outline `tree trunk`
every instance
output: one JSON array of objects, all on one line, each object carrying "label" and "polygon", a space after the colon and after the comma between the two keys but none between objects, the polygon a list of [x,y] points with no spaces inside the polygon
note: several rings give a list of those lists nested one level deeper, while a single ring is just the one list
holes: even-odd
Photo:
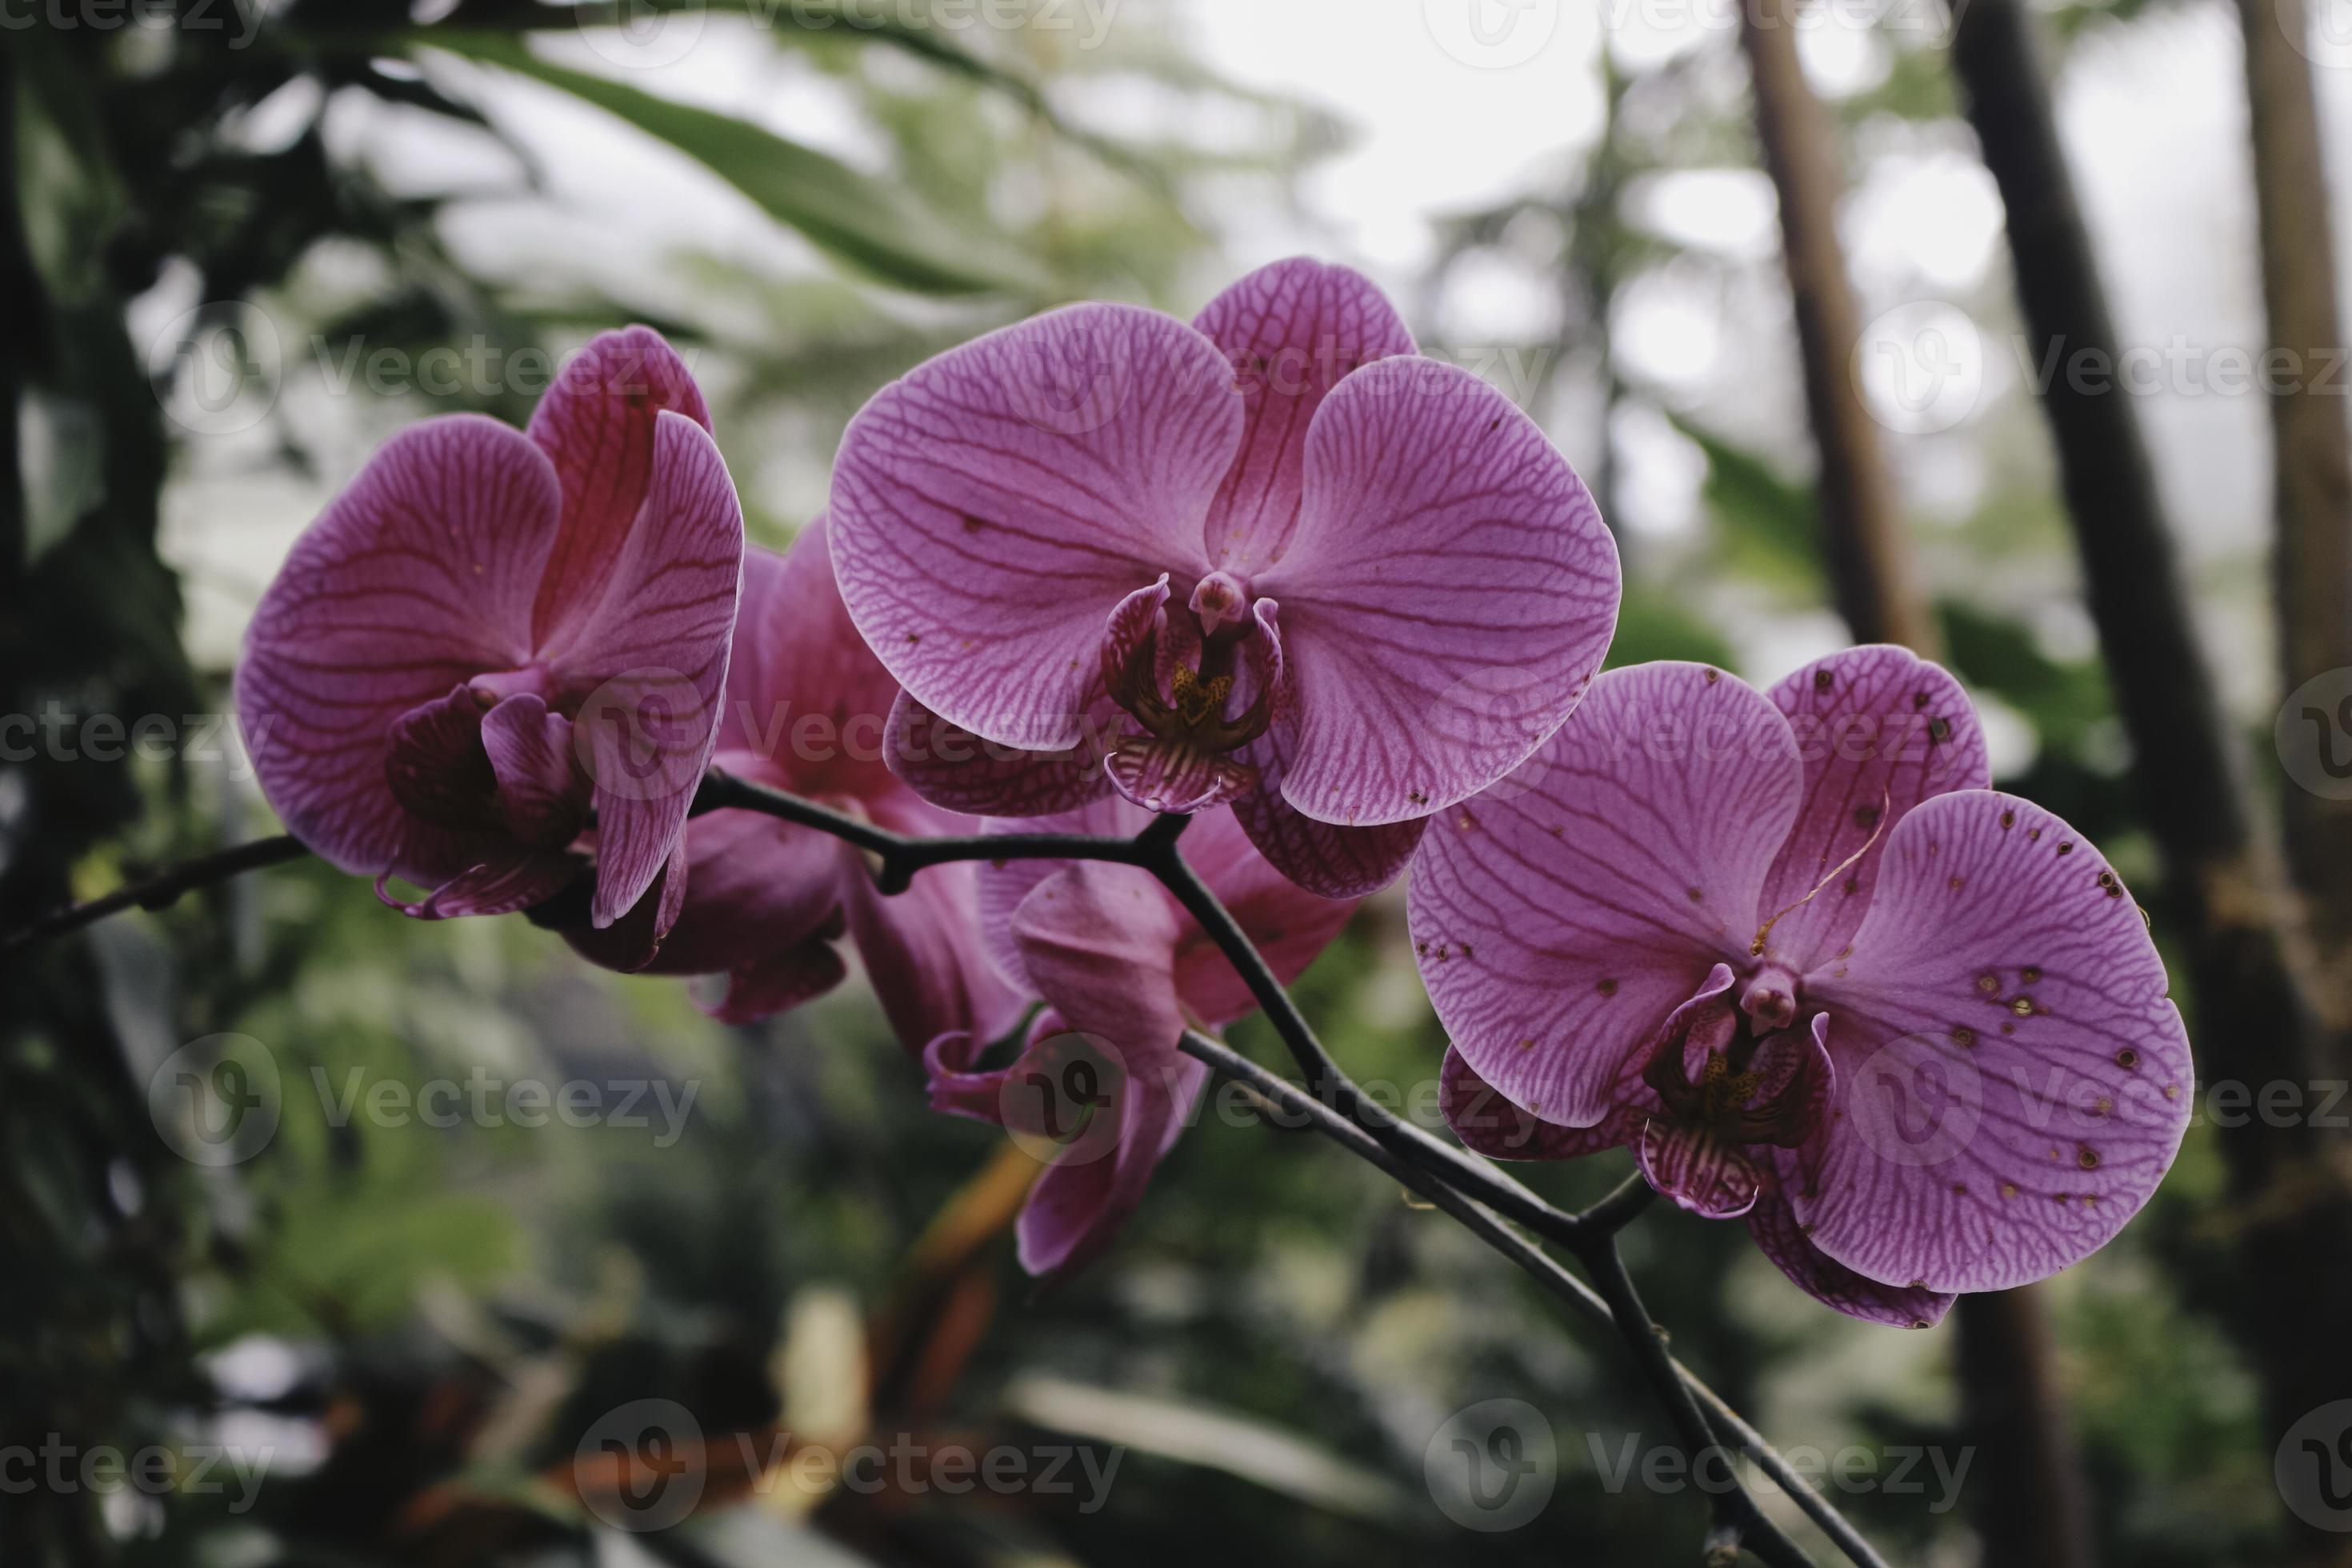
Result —
[{"label": "tree trunk", "polygon": [[[2123,721],[2135,749],[2135,784],[2166,869],[2163,897],[2187,961],[2202,1078],[2261,1084],[2311,1082],[2321,1037],[2274,851],[2256,828],[2231,735],[2195,634],[2147,450],[2125,396],[2089,391],[2060,374],[2042,395],[2090,602]],[[2331,1162],[2343,1144],[2305,1121],[2280,1128],[2257,1116],[2215,1122],[2231,1180],[2231,1232],[2237,1250],[2231,1323],[2263,1380],[2271,1442],[2308,1409],[2352,1386],[2352,1197]],[[2115,355],[2117,339],[2056,131],[2030,18],[2018,0],[1970,0],[1955,30],[1951,54],[1970,119],[2003,200],[2016,284],[2034,360],[2094,352]],[[2289,1520],[2307,1562],[2328,1563],[2342,1541]]]},{"label": "tree trunk", "polygon": [[[1756,120],[1767,169],[1775,185],[1811,422],[1818,444],[1822,534],[1838,606],[1855,640],[1898,642],[1927,658],[1938,657],[1940,638],[1921,592],[1877,426],[1864,405],[1853,370],[1861,321],[1836,226],[1836,207],[1844,184],[1834,126],[1804,79],[1793,27],[1794,0],[1753,0],[1742,8],[1742,41],[1751,66]],[[2095,1561],[2084,1511],[2083,1481],[2044,1306],[2035,1287],[1963,1298],[1956,1308],[1959,1384],[1969,1439],[1987,1460],[1978,1471],[1971,1509],[1990,1562],[2026,1568],[2086,1568]]]},{"label": "tree trunk", "polygon": [[[2344,689],[2326,693],[2324,712],[2352,693],[2352,446],[2345,418],[2344,335],[2336,291],[2336,261],[2315,92],[2308,62],[2297,46],[2307,26],[2303,0],[2241,0],[2269,337],[2289,370],[2272,390],[2277,537],[2274,563],[2284,690],[2291,694],[2316,678],[2343,670]],[[2340,1066],[2352,1060],[2352,799],[2328,799],[2290,776],[2285,782],[2283,807],[2291,871],[2306,900],[2318,958],[2316,997]],[[2284,718],[2298,741],[2309,734],[2327,745],[2333,735],[2302,729],[2302,713]]]}]

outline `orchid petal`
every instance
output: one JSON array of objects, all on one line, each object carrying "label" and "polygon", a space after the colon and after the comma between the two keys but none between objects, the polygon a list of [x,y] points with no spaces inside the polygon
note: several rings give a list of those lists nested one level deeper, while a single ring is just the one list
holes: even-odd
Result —
[{"label": "orchid petal", "polygon": [[469,686],[460,685],[438,700],[421,705],[395,720],[388,731],[384,773],[393,796],[404,811],[436,827],[477,832],[488,826],[499,782],[482,738],[483,708]]},{"label": "orchid petal", "polygon": [[[1181,852],[1255,946],[1278,982],[1288,985],[1338,935],[1354,911],[1354,901],[1330,900],[1302,889],[1257,853],[1232,813],[1218,812],[1196,820],[1180,842]],[[1260,1005],[1222,951],[1198,925],[1189,921],[1180,945],[1175,974],[1178,994],[1190,1015],[1213,1027],[1247,1015]]]},{"label": "orchid petal", "polygon": [[936,715],[902,689],[891,710],[885,742],[885,760],[892,774],[925,801],[958,813],[995,817],[1045,816],[1071,811],[1110,794],[1112,785],[1100,759],[1100,738],[1108,733],[1116,710],[1098,701],[1079,744],[1061,752],[1028,752],[991,742]]},{"label": "orchid petal", "polygon": [[523,843],[550,847],[562,847],[577,837],[585,822],[587,788],[577,764],[570,720],[548,710],[543,700],[531,693],[519,693],[502,700],[479,719],[479,743],[495,775],[499,804],[509,833]]},{"label": "orchid petal", "polygon": [[1649,1120],[1635,1145],[1642,1172],[1652,1186],[1685,1210],[1707,1218],[1733,1218],[1753,1209],[1762,1190],[1766,1172],[1741,1144],[1704,1125],[1661,1116]]},{"label": "orchid petal", "polygon": [[521,432],[469,414],[429,420],[394,436],[298,542],[255,611],[236,682],[239,723],[261,787],[289,832],[340,869],[368,876],[391,869],[423,883],[458,868],[397,864],[411,826],[385,776],[390,731],[397,721],[481,672],[518,668],[529,661],[531,598],[560,521],[562,499],[554,468]]},{"label": "orchid petal", "polygon": [[1581,480],[1534,423],[1491,386],[1460,368],[1421,358],[1391,358],[1360,368],[1327,395],[1307,436],[1300,517],[1286,555],[1252,578],[1255,591],[1282,601],[1286,648],[1298,697],[1284,796],[1306,815],[1339,824],[1372,825],[1429,815],[1488,786],[1536,751],[1567,717],[1599,668],[1616,619],[1621,585],[1615,546]]},{"label": "orchid petal", "polygon": [[721,767],[805,795],[870,799],[896,790],[885,763],[888,721],[898,690],[850,622],[835,583],[823,517],[804,527],[786,554],[747,547],[743,593],[730,659],[718,750]]},{"label": "orchid petal", "polygon": [[[745,810],[721,810],[696,817],[683,838],[688,853],[685,902],[653,961],[635,965],[656,973],[680,975],[748,972],[772,957],[837,927],[846,850],[826,834]],[[575,951],[605,967],[630,968],[631,952],[606,929],[565,931]]]},{"label": "orchid petal", "polygon": [[1024,750],[1057,751],[1077,742],[1106,616],[1125,595],[1165,572],[1204,573],[1202,522],[1238,447],[1244,410],[1216,346],[1181,321],[1133,307],[1096,303],[1056,310],[985,336],[925,363],[872,399],[846,430],[834,471],[831,531],[835,569],[852,616],[892,676],[927,707],[963,728]]},{"label": "orchid petal", "polygon": [[1655,1097],[1640,1081],[1638,1066],[1621,1079],[1617,1107],[1591,1127],[1569,1127],[1542,1120],[1516,1106],[1480,1078],[1456,1047],[1449,1046],[1440,1073],[1440,1107],[1449,1127],[1466,1148],[1491,1159],[1514,1161],[1558,1160],[1580,1157],[1626,1145],[1639,1138],[1656,1105]]},{"label": "orchid petal", "polygon": [[1940,1321],[1957,1298],[1951,1293],[1885,1284],[1857,1273],[1811,1245],[1786,1198],[1776,1193],[1767,1193],[1746,1215],[1752,1236],[1762,1251],[1790,1280],[1817,1300],[1849,1316],[1894,1327],[1923,1329]]},{"label": "orchid petal", "polygon": [[1802,772],[1784,720],[1762,696],[1735,679],[1699,665],[1662,663],[1603,674],[1574,720],[1497,789],[1438,815],[1422,846],[1407,896],[1423,979],[1454,1045],[1478,1074],[1513,1102],[1551,1121],[1588,1127],[1603,1118],[1621,1068],[1724,960],[1746,963],[1763,879],[1800,802]]},{"label": "orchid petal", "polygon": [[[995,971],[1028,996],[1040,994],[1026,970],[1014,932],[1014,916],[1030,892],[1074,863],[1064,859],[1021,858],[984,864],[980,870],[977,900],[984,951]],[[984,830],[992,833],[1036,831],[1129,838],[1151,821],[1150,813],[1107,791],[1102,795],[1080,807],[1036,821],[989,820]]]},{"label": "orchid petal", "polygon": [[1016,1224],[1017,1254],[1024,1268],[1034,1276],[1064,1277],[1101,1253],[1139,1204],[1154,1171],[1182,1130],[1209,1073],[1205,1063],[1174,1054],[1152,1069],[1134,1068],[1115,1075],[1110,1111],[1118,1117],[1116,1145],[1108,1155],[1080,1163],[1058,1160],[1039,1178]]},{"label": "orchid petal", "polygon": [[627,538],[653,486],[658,413],[670,409],[709,430],[709,416],[688,368],[659,334],[641,325],[601,333],[567,363],[534,411],[528,435],[547,454],[562,483],[562,526],[537,589],[532,623],[535,642],[547,647],[565,623],[586,616],[604,600],[618,569]]},{"label": "orchid petal", "polygon": [[1154,813],[1192,814],[1230,802],[1258,786],[1258,776],[1253,768],[1185,742],[1133,735],[1118,742],[1104,760],[1105,772],[1121,796]]},{"label": "orchid petal", "polygon": [[1895,823],[1923,800],[1954,790],[1987,788],[1990,782],[1985,742],[1971,702],[1949,673],[1899,647],[1880,645],[1847,649],[1799,670],[1771,688],[1770,698],[1789,719],[1805,763],[1805,802],[1765,888],[1766,914],[1780,910],[1766,953],[1801,974],[1836,955],[1861,924],[1875,884],[1884,847]]},{"label": "orchid petal", "polygon": [[905,892],[885,898],[861,871],[853,873],[845,902],[851,932],[877,998],[903,1047],[912,1053],[940,1034],[960,1028],[991,1039],[1010,1028],[1024,1010],[1024,1000],[991,965],[982,948],[978,921],[977,870],[969,864],[950,864],[926,869]]},{"label": "orchid petal", "polygon": [[1349,374],[1373,359],[1415,353],[1413,339],[1380,289],[1356,271],[1295,257],[1260,268],[1230,286],[1203,310],[1193,324],[1222,351],[1242,390],[1245,418],[1239,450],[1210,510],[1204,535],[1210,560],[1220,568],[1245,574],[1280,559],[1298,522],[1308,429],[1326,395]]},{"label": "orchid petal", "polygon": [[553,850],[509,848],[497,853],[436,887],[423,901],[394,905],[413,918],[426,920],[509,913],[543,901],[568,888],[586,868],[579,858]]},{"label": "orchid petal", "polygon": [[1281,796],[1281,781],[1286,769],[1279,724],[1236,754],[1259,772],[1259,787],[1235,796],[1233,813],[1265,859],[1300,887],[1329,900],[1364,897],[1392,883],[1412,858],[1431,819],[1424,817],[1366,827],[1348,827],[1322,822],[1300,813]]},{"label": "orchid petal", "polygon": [[749,1025],[793,1009],[832,991],[846,977],[846,966],[835,944],[820,937],[814,937],[728,973],[724,992],[702,1008],[719,1022],[737,1026]]},{"label": "orchid petal", "polygon": [[1789,1194],[1815,1247],[1870,1279],[1939,1292],[2002,1289],[2051,1275],[2104,1245],[2143,1205],[2172,1162],[2189,1120],[2195,1069],[2163,964],[2139,910],[2102,857],[2054,815],[2016,796],[1974,789],[1938,796],[1916,806],[1890,832],[1875,894],[1848,957],[1806,981],[1809,1000],[1830,1012],[1829,1043],[1840,1067],[1839,1111],[1822,1136],[1818,1175]]},{"label": "orchid petal", "polygon": [[649,887],[683,830],[692,798],[714,751],[741,574],[742,518],[723,462],[707,433],[680,415],[657,415],[652,479],[639,525],[631,531],[605,598],[576,626],[574,652],[562,667],[570,679],[598,681],[575,719],[582,754],[593,781],[600,862],[593,921],[610,925]]}]

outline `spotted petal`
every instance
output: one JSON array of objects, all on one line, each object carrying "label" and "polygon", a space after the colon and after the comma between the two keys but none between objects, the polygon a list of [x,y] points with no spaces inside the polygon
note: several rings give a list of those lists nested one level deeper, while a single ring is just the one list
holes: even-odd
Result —
[{"label": "spotted petal", "polygon": [[1244,411],[1217,346],[1185,323],[1134,307],[1101,304],[1066,308],[992,333],[928,362],[877,395],[848,426],[835,464],[831,504],[833,552],[843,595],[857,625],[894,678],[929,709],[964,728],[1023,750],[1058,751],[1077,742],[1106,617],[1124,596],[1166,572],[1202,575],[1202,522],[1238,447]]},{"label": "spotted petal", "polygon": [[1491,386],[1460,368],[1421,358],[1391,358],[1359,369],[1325,397],[1307,437],[1300,516],[1286,554],[1252,578],[1255,592],[1280,599],[1286,647],[1298,694],[1284,792],[1292,806],[1326,822],[1369,826],[1429,815],[1486,787],[1529,756],[1567,717],[1599,668],[1616,620],[1621,584],[1614,544],[1581,480],[1536,425]]},{"label": "spotted petal", "polygon": [[1847,959],[1807,981],[1809,1002],[1827,1009],[1841,1101],[1823,1140],[1818,1177],[1790,1194],[1815,1247],[1869,1279],[1937,1291],[1999,1290],[2048,1276],[2103,1246],[2147,1200],[2171,1163],[2189,1120],[2194,1066],[2162,963],[2138,910],[2108,864],[2058,817],[2021,799],[1992,791],[1959,791],[1922,803],[1891,831],[1874,898]]},{"label": "spotted petal", "polygon": [[1927,1328],[1940,1321],[1956,1299],[1952,1293],[1885,1284],[1855,1272],[1811,1244],[1786,1197],[1769,1191],[1746,1215],[1750,1232],[1762,1252],[1800,1289],[1839,1311],[1862,1320],[1901,1328]]},{"label": "spotted petal", "polygon": [[1773,688],[1769,696],[1790,721],[1806,767],[1805,804],[1767,883],[1766,911],[1786,910],[1773,926],[1768,954],[1800,973],[1834,957],[1861,924],[1876,881],[1884,848],[1895,824],[1923,800],[1955,790],[1986,788],[1990,781],[1984,739],[1970,700],[1949,673],[1900,647],[1876,644],[1834,654],[1791,674]]},{"label": "spotted petal", "polygon": [[470,414],[426,421],[394,436],[298,542],[253,616],[236,683],[239,721],[263,791],[290,832],[340,869],[371,876],[390,869],[428,884],[460,868],[440,856],[430,864],[403,863],[411,821],[394,799],[385,771],[393,724],[479,673],[517,668],[530,660],[532,597],[562,516],[558,476],[543,454],[518,430]]},{"label": "spotted petal", "polygon": [[1661,663],[1601,675],[1577,716],[1500,787],[1433,818],[1407,890],[1420,969],[1440,1017],[1468,1065],[1514,1103],[1555,1122],[1589,1127],[1612,1109],[1612,1089],[1625,1063],[1723,962],[1746,963],[1763,879],[1801,799],[1801,772],[1785,721],[1762,696],[1735,679],[1698,665]]}]

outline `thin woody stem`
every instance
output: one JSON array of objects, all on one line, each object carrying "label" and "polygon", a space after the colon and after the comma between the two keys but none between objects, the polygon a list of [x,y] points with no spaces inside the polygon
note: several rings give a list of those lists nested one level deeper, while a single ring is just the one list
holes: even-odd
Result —
[{"label": "thin woody stem", "polygon": [[[875,856],[877,884],[886,894],[903,891],[922,868],[959,861],[1066,858],[1136,866],[1156,877],[1202,927],[1245,984],[1314,1087],[1312,1092],[1270,1072],[1214,1040],[1188,1031],[1181,1048],[1347,1148],[1452,1216],[1579,1314],[1619,1331],[1667,1409],[1694,1465],[1724,1486],[1713,1494],[1705,1562],[1727,1563],[1741,1544],[1773,1568],[1802,1568],[1811,1561],[1760,1509],[1730,1470],[1718,1429],[1758,1464],[1859,1568],[1887,1568],[1884,1560],[1841,1514],[1816,1493],[1759,1432],[1672,1355],[1625,1272],[1614,1238],[1650,1202],[1650,1188],[1638,1175],[1580,1215],[1558,1209],[1479,1156],[1445,1143],[1374,1102],[1339,1068],[1247,934],[1178,850],[1188,817],[1160,816],[1132,837],[1056,833],[984,834],[919,838],[895,833],[852,815],[713,770],[698,789],[694,810],[748,809],[832,835]],[[309,853],[296,838],[281,835],[194,859],[146,881],[47,917],[0,940],[0,954],[28,947],[131,907],[163,908],[187,891]],[[1589,1287],[1513,1226],[1514,1222],[1570,1249],[1601,1284]]]}]

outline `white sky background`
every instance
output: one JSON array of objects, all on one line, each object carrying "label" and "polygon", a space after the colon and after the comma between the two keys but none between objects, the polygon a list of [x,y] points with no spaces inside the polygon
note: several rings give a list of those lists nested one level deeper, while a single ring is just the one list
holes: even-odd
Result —
[{"label": "white sky background", "polygon": [[[1310,174],[1293,210],[1220,212],[1234,236],[1223,276],[1200,279],[1202,297],[1246,267],[1304,248],[1357,263],[1391,289],[1419,330],[1463,346],[1544,335],[1559,309],[1551,279],[1504,255],[1477,258],[1440,297],[1421,286],[1445,216],[1561,181],[1600,130],[1596,63],[1605,37],[1632,69],[1697,51],[1737,71],[1732,0],[1168,0],[1208,65],[1234,79],[1323,104],[1356,129],[1356,144]],[[2262,341],[2236,24],[2228,7],[2205,0],[2085,41],[2062,82],[2061,111],[2126,342],[2199,353]],[[552,189],[548,203],[486,202],[457,216],[451,237],[467,253],[525,278],[538,257],[591,267],[619,298],[661,307],[663,248],[704,248],[784,274],[820,268],[808,247],[702,170],[592,110],[527,83],[499,84],[499,119],[533,148]],[[1873,149],[1844,210],[1849,247],[1868,315],[1909,300],[2002,299],[1999,202],[1964,138],[1895,131]],[[1618,349],[1637,378],[1683,396],[1752,444],[1788,443],[1792,469],[1806,466],[1784,301],[1727,311],[1717,295],[1665,285],[1622,300]],[[317,488],[234,461],[234,442],[204,441],[167,502],[170,551],[193,574],[198,656],[226,663],[252,598],[294,534],[383,433],[373,427],[326,439],[330,470]],[[2246,561],[2260,545],[2267,501],[2267,435],[2261,396],[2170,390],[2137,401],[2196,559]],[[845,94],[797,60],[713,16],[692,40],[657,39],[632,60],[636,85],[741,114],[870,167],[874,152]],[[1722,168],[1667,175],[1638,194],[1635,214],[1664,235],[1737,258],[1769,261],[1777,246],[1770,187],[1754,171]],[[426,189],[506,184],[513,166],[465,133],[355,105],[329,124],[394,183]],[[1622,524],[1671,541],[1691,522],[1699,467],[1664,426],[1627,420],[1618,429]],[[1922,510],[1964,510],[1978,481],[1963,422],[1959,434],[1889,437]],[[1885,70],[1884,40],[1847,26],[1811,26],[1801,44],[1818,88],[1833,95],[1869,86]],[[1805,623],[1741,645],[1767,678],[1833,640],[1834,625]],[[2352,26],[2346,47],[2320,53],[2331,133],[2352,113]],[[1153,0],[1063,0],[1073,41]],[[2004,338],[1990,338],[1987,387],[2015,386],[2023,371]],[[300,102],[267,106],[247,131],[259,142],[299,121]],[[165,287],[141,309],[152,330],[190,305]],[[1554,436],[1580,462],[1591,460],[1597,431],[1559,427]],[[564,38],[566,59],[603,68],[613,47]],[[2352,174],[2352,146],[2330,134],[2338,182]],[[1930,0],[1886,0],[1916,26]],[[2233,657],[2261,637],[2224,628]],[[645,237],[642,248],[614,249],[614,233]]]}]

